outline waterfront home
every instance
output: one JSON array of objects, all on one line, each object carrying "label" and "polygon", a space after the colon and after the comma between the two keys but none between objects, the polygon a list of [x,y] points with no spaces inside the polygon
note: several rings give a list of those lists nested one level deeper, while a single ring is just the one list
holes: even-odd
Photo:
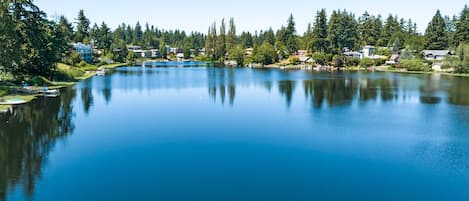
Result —
[{"label": "waterfront home", "polygon": [[253,48],[247,48],[245,49],[246,55],[248,55],[249,56],[253,54]]},{"label": "waterfront home", "polygon": [[302,56],[297,57],[299,58],[299,62],[304,65],[310,63],[314,63],[314,61],[312,57],[309,57],[304,55]]},{"label": "waterfront home", "polygon": [[130,51],[141,50],[140,46],[128,45],[127,46],[127,50]]},{"label": "waterfront home", "polygon": [[206,49],[204,48],[200,48],[198,51],[198,55],[205,56],[206,54]]},{"label": "waterfront home", "polygon": [[350,52],[344,52],[344,56],[348,58],[362,59],[363,58],[363,54],[360,52],[352,52],[348,51]]},{"label": "waterfront home", "polygon": [[174,53],[176,55],[180,53],[184,53],[184,50],[181,48],[170,48],[169,54],[170,53]]},{"label": "waterfront home", "polygon": [[447,50],[424,50],[422,51],[424,56],[425,60],[432,61],[439,61],[443,60],[446,56],[452,55],[451,51]]},{"label": "waterfront home", "polygon": [[400,55],[396,54],[393,54],[390,59],[389,61],[386,61],[386,65],[394,65],[399,64],[400,59]]},{"label": "waterfront home", "polygon": [[93,61],[92,55],[93,51],[93,49],[91,45],[87,45],[80,43],[76,43],[72,44],[74,50],[81,56],[84,61],[88,63],[92,63]]},{"label": "waterfront home", "polygon": [[373,46],[368,46],[370,45],[362,47],[360,52],[362,53],[362,58],[370,58],[374,59],[379,58],[379,57],[380,56],[376,55],[377,52],[377,48]]},{"label": "waterfront home", "polygon": [[160,56],[160,53],[158,49],[151,49],[150,51],[149,49],[150,55],[151,58],[156,58]]},{"label": "waterfront home", "polygon": [[300,57],[305,56],[307,56],[305,55],[309,52],[306,50],[298,50],[295,54],[295,55]]}]

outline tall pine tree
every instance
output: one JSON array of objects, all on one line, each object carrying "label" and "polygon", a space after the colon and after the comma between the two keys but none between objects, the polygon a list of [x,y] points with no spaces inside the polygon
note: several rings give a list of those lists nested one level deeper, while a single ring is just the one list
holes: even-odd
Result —
[{"label": "tall pine tree", "polygon": [[445,21],[442,16],[439,10],[438,10],[432,20],[429,24],[426,30],[425,35],[425,48],[428,49],[435,50],[439,50],[448,48],[449,45],[448,34],[446,27]]}]

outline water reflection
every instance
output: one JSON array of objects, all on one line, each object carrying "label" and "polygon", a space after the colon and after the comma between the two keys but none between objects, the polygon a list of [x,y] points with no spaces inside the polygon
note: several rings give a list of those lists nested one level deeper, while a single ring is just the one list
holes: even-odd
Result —
[{"label": "water reflection", "polygon": [[74,131],[73,116],[73,107],[72,103],[76,94],[74,89],[65,89],[59,98],[39,98],[35,101],[29,104],[14,109],[10,112],[1,114],[0,117],[0,200],[6,200],[8,192],[12,191],[20,185],[27,196],[32,196],[34,193],[36,181],[41,178],[42,171],[47,161],[49,154],[53,149],[58,140],[63,139]]},{"label": "water reflection", "polygon": [[228,100],[231,107],[234,103],[236,94],[235,79],[235,72],[233,69],[221,68],[207,68],[207,82],[208,94],[211,99],[216,102],[219,95],[221,103],[225,104],[226,97],[228,96]]},{"label": "water reflection", "polygon": [[[246,118],[252,107],[245,106],[255,102],[268,103],[272,107],[302,109],[325,121],[343,122],[342,126],[347,129],[373,132],[375,137],[391,138],[398,141],[401,135],[390,136],[381,128],[368,128],[373,122],[385,125],[389,123],[373,119],[348,123],[343,119],[370,118],[361,112],[375,110],[385,121],[402,118],[401,124],[403,133],[439,134],[434,132],[463,133],[467,127],[458,125],[462,120],[465,125],[469,125],[467,110],[457,110],[458,107],[445,107],[441,110],[435,110],[433,105],[423,105],[426,107],[412,107],[412,104],[431,104],[469,106],[469,79],[434,75],[411,75],[387,73],[314,73],[302,71],[292,71],[218,68],[152,68],[130,67],[119,69],[113,73],[104,77],[97,77],[81,82],[76,89],[65,90],[59,98],[41,99],[15,109],[12,113],[0,115],[0,200],[5,200],[8,193],[21,186],[29,197],[34,194],[36,184],[47,162],[48,155],[58,140],[63,139],[74,131],[74,104],[82,104],[83,112],[93,118],[92,110],[97,108],[103,111],[110,111],[131,116],[138,112],[142,115],[128,121],[129,126],[138,125],[139,133],[144,133],[131,139],[146,138],[146,130],[166,132],[161,127],[166,128],[175,134],[170,136],[185,136],[186,130],[177,133],[178,128],[174,128],[174,117],[192,127],[190,132],[210,133],[212,128],[195,126],[207,124],[197,122],[197,118],[185,119],[186,115],[190,117],[199,117],[198,113],[187,115],[187,111],[178,111],[179,104],[185,104],[185,109],[201,108],[208,109],[217,104],[230,105],[232,110],[239,109],[235,115]],[[467,137],[451,141],[437,141],[430,137],[415,140],[415,136],[405,138],[402,142],[418,142],[409,146],[414,158],[420,157],[424,161],[436,161],[444,165],[451,165],[464,170],[469,169],[468,159]],[[272,132],[272,139],[281,137],[278,125],[295,125],[287,129],[300,133],[311,126],[309,119],[302,121],[305,116],[292,116],[291,121],[280,118],[285,116],[282,110],[271,111],[277,118],[268,119],[272,124],[260,124],[271,128],[259,128],[246,124],[255,128],[237,131],[233,126],[233,133],[254,132],[249,130]],[[373,140],[383,143],[384,140],[371,138],[363,140],[359,133],[352,133],[349,139],[333,139],[328,144],[345,149],[352,144],[350,140],[370,146]],[[207,109],[207,116],[221,118],[210,120],[225,127],[230,126],[233,116],[225,116],[224,111],[215,115]],[[321,123],[314,126],[318,133],[332,134],[342,132],[330,125]],[[133,106],[136,110],[125,108],[136,100],[149,104],[141,107]],[[95,127],[103,133],[112,132],[112,127]],[[311,141],[311,136],[305,134],[304,142],[324,140],[317,138]],[[111,107],[115,104],[113,110],[102,109],[103,101]],[[361,108],[359,112],[340,109],[353,107]],[[427,129],[434,125],[441,130],[431,132]],[[167,110],[161,108],[161,103],[171,104]],[[327,115],[318,114],[319,109],[325,109]],[[200,98],[198,105],[192,104],[194,98]],[[419,126],[410,125],[405,122],[418,122]],[[270,114],[260,114],[259,116],[267,119]],[[72,103],[76,96],[81,100]],[[415,109],[408,111],[399,107]],[[233,138],[246,136],[236,134]],[[105,117],[112,120],[113,114]],[[318,109],[311,112],[309,107]],[[399,115],[407,112],[412,113],[408,115]],[[431,125],[423,120],[436,123]],[[144,111],[147,107],[153,110]]]}]

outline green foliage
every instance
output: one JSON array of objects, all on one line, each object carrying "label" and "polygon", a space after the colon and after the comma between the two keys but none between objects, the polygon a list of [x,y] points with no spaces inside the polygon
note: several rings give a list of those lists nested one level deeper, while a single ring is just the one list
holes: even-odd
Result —
[{"label": "green foliage", "polygon": [[389,56],[387,57],[391,56],[391,50],[388,48],[378,47],[380,48],[377,48],[376,54],[378,55]]},{"label": "green foliage", "polygon": [[359,19],[359,23],[358,27],[359,33],[359,41],[360,45],[364,46],[365,45],[377,45],[380,35],[382,31],[382,23],[380,17],[376,17],[372,15],[369,15],[366,11]]},{"label": "green foliage", "polygon": [[343,56],[337,55],[335,55],[332,60],[332,63],[334,67],[344,67],[345,63]]},{"label": "green foliage", "polygon": [[135,55],[136,54],[132,51],[129,51],[126,57],[126,61],[130,63],[134,63],[136,58]]},{"label": "green foliage", "polygon": [[229,54],[229,59],[237,62],[238,67],[244,64],[245,50],[241,47],[243,46],[238,45],[238,46],[232,48]]},{"label": "green foliage", "polygon": [[360,64],[361,60],[357,58],[346,58],[346,66],[352,67],[353,66],[358,66]]},{"label": "green foliage", "polygon": [[66,61],[67,64],[74,66],[83,61],[80,54],[75,51],[73,51],[69,56]]},{"label": "green foliage", "polygon": [[425,33],[425,48],[427,49],[436,50],[440,50],[448,48],[449,44],[448,33],[446,30],[446,25],[444,20],[440,13],[439,9],[428,26]]},{"label": "green foliage", "polygon": [[295,65],[299,64],[300,60],[298,56],[290,56],[288,60],[289,60],[289,63]]},{"label": "green foliage", "polygon": [[375,66],[376,64],[374,60],[369,58],[363,58],[360,62],[360,66],[362,67],[366,67],[364,68]]},{"label": "green foliage", "polygon": [[342,52],[346,48],[352,49],[356,49],[356,45],[358,40],[358,24],[353,14],[346,11],[342,11],[333,11],[329,22],[328,29],[328,40],[330,43],[330,48],[333,53],[337,54]]},{"label": "green foliage", "polygon": [[457,51],[457,60],[455,59],[451,65],[455,68],[455,72],[460,73],[469,73],[469,43],[464,44],[462,43],[458,46]]},{"label": "green foliage", "polygon": [[270,44],[266,42],[264,42],[258,49],[255,55],[254,56],[256,62],[266,65],[275,63],[277,60],[277,54],[275,48]]},{"label": "green foliage", "polygon": [[455,46],[457,46],[461,44],[462,43],[469,43],[469,7],[466,5],[461,13],[461,14],[458,19],[459,19],[457,23],[456,24],[454,36]]},{"label": "green foliage", "polygon": [[328,36],[328,32],[327,17],[325,9],[320,10],[322,11],[318,11],[316,17],[314,25],[312,32],[312,39],[311,48],[313,51],[320,52],[325,52],[328,50],[329,46],[329,42],[327,38]]},{"label": "green foliage", "polygon": [[409,71],[431,71],[431,69],[429,65],[423,61],[418,59],[413,59],[411,60],[402,60],[400,63],[401,67],[406,69]]},{"label": "green foliage", "polygon": [[75,42],[84,42],[85,38],[89,37],[89,32],[90,20],[85,16],[84,11],[84,10],[80,10],[78,16],[77,20],[78,20],[77,30],[75,36]]},{"label": "green foliage", "polygon": [[312,55],[312,57],[314,60],[316,64],[321,65],[323,66],[327,64],[327,63],[332,61],[332,56],[329,54],[328,54],[321,52],[317,52]]}]

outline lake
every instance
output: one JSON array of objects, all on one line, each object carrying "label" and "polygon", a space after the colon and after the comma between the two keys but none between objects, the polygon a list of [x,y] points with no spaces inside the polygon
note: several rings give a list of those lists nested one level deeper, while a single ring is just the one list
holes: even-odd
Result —
[{"label": "lake", "polygon": [[83,81],[71,89],[63,89],[59,98],[42,98],[0,115],[0,200],[69,201],[97,200],[102,201],[154,201],[164,200],[187,201],[271,201],[352,200],[368,201],[382,200],[468,201],[469,197],[469,79],[438,75],[423,75],[371,72],[352,72],[318,73],[303,71],[285,71],[273,69],[239,69],[207,67],[177,63],[160,64],[155,67],[126,67],[117,69],[108,75]]}]

